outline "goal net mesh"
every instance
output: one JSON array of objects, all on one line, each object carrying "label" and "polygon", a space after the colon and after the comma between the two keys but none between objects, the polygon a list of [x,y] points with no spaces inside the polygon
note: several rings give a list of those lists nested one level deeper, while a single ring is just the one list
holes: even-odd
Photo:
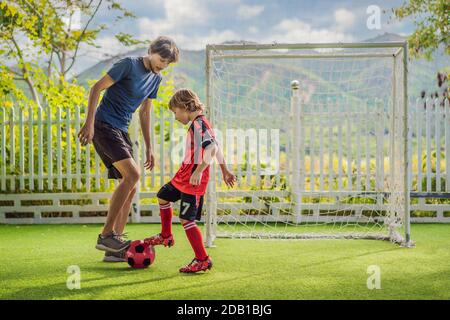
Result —
[{"label": "goal net mesh", "polygon": [[215,165],[209,189],[211,216],[208,237],[268,238],[353,238],[384,239],[402,243],[403,239],[404,218],[408,210],[409,194],[407,188],[405,144],[407,140],[406,109],[404,105],[404,69],[402,48],[368,48],[250,49],[244,46],[229,49],[225,46],[210,46],[207,70],[208,82],[208,110],[227,165],[237,177],[237,185],[232,190],[224,184],[219,166]]}]

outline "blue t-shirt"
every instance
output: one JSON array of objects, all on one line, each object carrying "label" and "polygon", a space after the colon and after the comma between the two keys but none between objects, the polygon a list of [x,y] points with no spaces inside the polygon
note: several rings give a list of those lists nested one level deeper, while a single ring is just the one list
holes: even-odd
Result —
[{"label": "blue t-shirt", "polygon": [[127,57],[116,62],[107,73],[113,79],[115,83],[107,89],[96,111],[96,119],[107,123],[114,127],[127,132],[132,115],[143,101],[148,98],[154,100],[157,96],[158,89],[162,78],[160,74],[156,74],[146,69],[142,57]]}]

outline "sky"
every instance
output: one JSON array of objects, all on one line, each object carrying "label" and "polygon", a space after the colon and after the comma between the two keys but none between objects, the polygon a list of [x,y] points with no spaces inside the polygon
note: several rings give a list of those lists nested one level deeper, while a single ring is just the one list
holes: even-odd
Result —
[{"label": "sky", "polygon": [[94,21],[96,24],[105,23],[110,28],[99,34],[96,44],[100,45],[101,49],[82,47],[80,59],[75,68],[78,72],[92,65],[110,55],[116,55],[131,50],[122,46],[114,37],[115,33],[123,32],[128,33],[141,40],[153,39],[159,35],[171,36],[181,49],[202,50],[206,44],[219,43],[236,40],[253,41],[261,43],[338,42],[352,42],[375,37],[386,32],[408,35],[413,31],[414,25],[410,20],[398,21],[392,18],[391,9],[401,5],[404,0],[346,0],[340,1],[320,0],[151,0],[123,0],[121,2],[125,8],[133,12],[138,17],[114,24],[111,12],[104,4]]}]

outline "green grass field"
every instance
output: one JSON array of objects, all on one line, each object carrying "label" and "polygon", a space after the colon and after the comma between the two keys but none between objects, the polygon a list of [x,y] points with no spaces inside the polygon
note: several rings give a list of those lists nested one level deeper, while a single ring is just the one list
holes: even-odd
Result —
[{"label": "green grass field", "polygon": [[[101,263],[102,253],[94,248],[100,225],[45,225],[23,226],[0,225],[0,245],[2,256],[0,267],[0,299],[257,299],[450,299],[450,225],[412,225],[412,233],[417,248],[409,249],[399,247],[388,242],[369,240],[243,240],[217,239],[217,247],[208,250],[215,264],[211,271],[193,275],[179,275],[178,268],[191,260],[194,256],[180,225],[174,225],[176,246],[169,248],[157,247],[155,263],[147,270],[133,270],[124,263]],[[158,232],[160,225],[129,225],[127,230],[131,238],[136,239]],[[65,284],[69,276],[66,269],[71,265],[78,265],[81,270],[81,290],[69,290]],[[369,290],[366,285],[369,275],[366,269],[371,265],[378,265],[381,270],[381,289]]]}]

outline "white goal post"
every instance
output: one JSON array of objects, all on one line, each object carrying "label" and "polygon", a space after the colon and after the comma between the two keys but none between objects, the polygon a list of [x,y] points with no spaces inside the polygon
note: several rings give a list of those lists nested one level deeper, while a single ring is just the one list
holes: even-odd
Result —
[{"label": "white goal post", "polygon": [[403,42],[362,43],[281,44],[235,44],[207,45],[206,50],[206,102],[207,112],[225,156],[228,165],[238,178],[238,185],[233,189],[227,188],[221,179],[221,173],[217,164],[212,165],[206,201],[206,244],[212,246],[216,237],[298,239],[322,238],[382,239],[408,246],[412,245],[410,233],[409,146],[407,87],[407,44]]}]

